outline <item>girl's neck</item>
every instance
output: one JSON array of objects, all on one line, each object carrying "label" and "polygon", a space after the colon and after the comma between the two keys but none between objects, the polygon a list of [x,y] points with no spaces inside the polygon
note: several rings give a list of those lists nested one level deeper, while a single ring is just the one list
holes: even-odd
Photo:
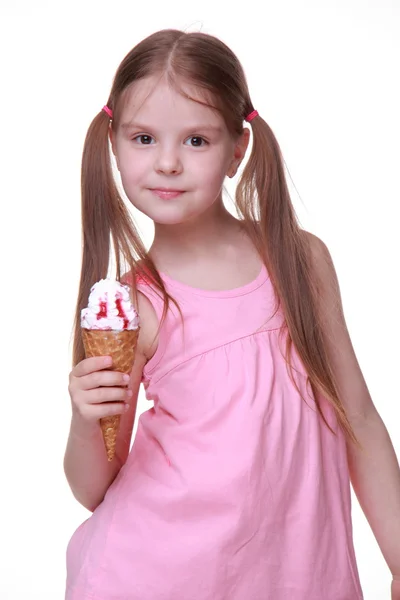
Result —
[{"label": "girl's neck", "polygon": [[217,201],[211,208],[199,218],[175,225],[161,225],[155,222],[155,233],[153,243],[148,253],[160,271],[167,265],[176,263],[178,259],[181,263],[183,258],[189,262],[207,261],[219,252],[223,252],[225,248],[236,244],[238,236],[243,230],[243,226],[225,207],[222,202]]}]

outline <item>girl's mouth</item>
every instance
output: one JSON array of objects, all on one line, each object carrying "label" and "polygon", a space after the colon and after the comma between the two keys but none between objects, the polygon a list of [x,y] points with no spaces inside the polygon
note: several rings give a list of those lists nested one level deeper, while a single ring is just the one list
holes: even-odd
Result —
[{"label": "girl's mouth", "polygon": [[170,199],[175,198],[184,192],[180,190],[154,189],[150,190],[158,196],[163,199]]}]

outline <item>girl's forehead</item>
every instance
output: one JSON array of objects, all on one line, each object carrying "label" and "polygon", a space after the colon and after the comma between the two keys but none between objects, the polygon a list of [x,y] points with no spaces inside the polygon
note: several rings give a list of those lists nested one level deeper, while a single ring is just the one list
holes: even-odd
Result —
[{"label": "girl's forehead", "polygon": [[164,119],[164,118],[184,120],[199,120],[221,125],[222,117],[214,107],[212,100],[209,94],[192,84],[179,81],[177,86],[172,85],[164,78],[148,78],[135,81],[126,92],[122,108],[122,120],[141,118]]}]

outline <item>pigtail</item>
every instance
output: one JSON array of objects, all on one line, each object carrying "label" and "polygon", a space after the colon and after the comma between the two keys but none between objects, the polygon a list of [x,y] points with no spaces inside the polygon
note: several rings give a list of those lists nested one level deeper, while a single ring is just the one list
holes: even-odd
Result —
[{"label": "pigtail", "polygon": [[[173,298],[169,296],[153,262],[148,255],[135,224],[116,186],[112,170],[109,138],[110,118],[105,112],[101,111],[93,120],[87,132],[83,150],[81,172],[82,265],[74,322],[73,361],[74,366],[85,357],[80,324],[81,310],[86,306],[92,284],[108,276],[112,257],[115,261],[116,280],[123,280],[130,285],[133,305],[138,306],[137,298],[136,279],[138,275],[143,277],[156,288],[156,292],[164,299],[164,307],[159,330],[166,316],[170,300],[176,305],[182,318],[182,314],[179,307]],[[127,265],[127,273],[122,273]]]},{"label": "pigtail", "polygon": [[[311,385],[317,409],[328,428],[334,433],[323,414],[320,401],[321,395],[327,398],[335,410],[339,422],[349,437],[356,445],[360,446],[342,404],[330,364],[323,335],[323,326],[317,310],[318,288],[311,269],[311,254],[308,239],[298,224],[298,220],[287,185],[283,166],[284,162],[278,142],[270,126],[258,115],[252,122],[253,141],[252,150],[237,187],[236,197],[237,207],[243,218],[251,236],[268,270],[275,292],[275,313],[281,306],[285,317],[285,324],[280,332],[280,340],[285,336],[286,341],[284,357],[289,375],[300,396],[304,399],[293,377],[291,357],[293,346],[297,350],[307,373],[307,383]],[[249,103],[248,112],[252,110]]]},{"label": "pigtail", "polygon": [[88,130],[84,144],[81,166],[81,212],[82,234],[82,259],[80,280],[76,307],[74,327],[73,360],[73,366],[84,358],[84,351],[80,328],[80,320],[81,310],[86,306],[91,286],[97,281],[107,276],[110,257],[110,244],[111,222],[110,207],[115,200],[113,189],[115,185],[112,180],[108,140],[109,118],[102,110],[93,120]]}]

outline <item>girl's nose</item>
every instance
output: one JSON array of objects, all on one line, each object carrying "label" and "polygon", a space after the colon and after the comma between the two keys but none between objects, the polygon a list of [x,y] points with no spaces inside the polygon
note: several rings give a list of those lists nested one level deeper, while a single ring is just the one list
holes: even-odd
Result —
[{"label": "girl's nose", "polygon": [[157,155],[155,164],[155,168],[157,172],[167,174],[177,174],[181,173],[183,168],[181,160],[177,151],[170,148],[169,149],[165,148],[166,149],[160,149]]}]

